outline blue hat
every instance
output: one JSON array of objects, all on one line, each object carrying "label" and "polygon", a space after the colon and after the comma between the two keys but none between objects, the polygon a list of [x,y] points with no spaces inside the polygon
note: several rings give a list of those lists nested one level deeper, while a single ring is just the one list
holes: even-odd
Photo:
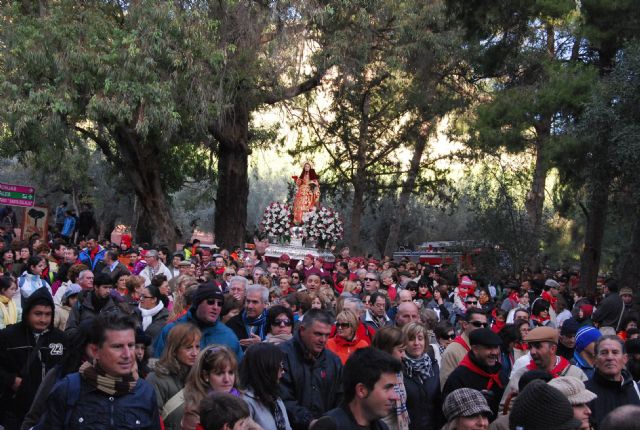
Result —
[{"label": "blue hat", "polygon": [[584,326],[579,329],[576,334],[576,340],[575,351],[578,353],[582,352],[587,346],[594,342],[598,340],[602,335],[599,330],[593,327],[589,326]]}]

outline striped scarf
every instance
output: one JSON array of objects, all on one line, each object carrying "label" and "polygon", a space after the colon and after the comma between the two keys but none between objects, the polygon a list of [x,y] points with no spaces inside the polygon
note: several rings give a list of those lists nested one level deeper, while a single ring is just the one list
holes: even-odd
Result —
[{"label": "striped scarf", "polygon": [[79,370],[80,374],[87,383],[99,390],[110,396],[114,396],[119,397],[133,392],[137,383],[137,381],[132,374],[127,375],[123,377],[114,377],[107,374],[97,363],[94,367],[89,361],[82,364]]}]

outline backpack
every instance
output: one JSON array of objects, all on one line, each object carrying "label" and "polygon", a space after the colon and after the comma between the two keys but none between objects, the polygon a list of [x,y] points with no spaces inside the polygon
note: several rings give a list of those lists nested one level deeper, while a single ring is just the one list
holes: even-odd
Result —
[{"label": "backpack", "polygon": [[[65,429],[69,428],[69,423],[71,416],[76,404],[79,400],[81,387],[81,378],[80,374],[76,372],[68,375],[69,381],[68,389],[66,394],[66,410],[64,424],[63,428]],[[31,430],[37,430],[42,428],[41,424],[42,418],[38,424],[31,428]]]}]

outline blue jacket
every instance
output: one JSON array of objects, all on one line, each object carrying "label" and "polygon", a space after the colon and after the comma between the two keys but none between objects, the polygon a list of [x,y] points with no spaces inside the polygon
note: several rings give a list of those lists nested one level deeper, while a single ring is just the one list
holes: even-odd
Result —
[{"label": "blue jacket", "polygon": [[573,361],[572,359],[570,364],[573,364],[584,372],[588,379],[592,379],[596,369],[592,366],[585,360],[582,357],[578,352],[574,351]]},{"label": "blue jacket", "polygon": [[230,328],[220,321],[217,322],[213,325],[203,325],[193,315],[194,311],[192,307],[185,315],[177,320],[166,325],[158,337],[154,345],[154,356],[160,357],[164,348],[169,331],[177,324],[184,323],[191,323],[199,327],[202,333],[200,344],[202,349],[211,344],[225,345],[229,347],[236,355],[239,363],[242,360],[243,354],[238,338]]},{"label": "blue jacket", "polygon": [[76,224],[76,220],[75,217],[71,216],[67,216],[64,218],[63,227],[61,233],[63,236],[70,237],[75,229]]},{"label": "blue jacket", "polygon": [[[155,430],[160,428],[160,421],[155,392],[150,384],[142,378],[138,379],[134,392],[119,397],[109,396],[85,382],[78,373],[68,375],[56,384],[48,398],[46,411],[37,428],[50,430],[77,429],[108,430],[133,429],[142,429]],[[79,392],[73,393],[79,387]]]},{"label": "blue jacket", "polygon": [[85,248],[80,252],[79,257],[82,263],[90,267],[92,271],[95,270],[96,266],[99,262],[103,261],[106,250],[102,246],[98,245],[99,246],[99,250],[96,254],[92,262],[90,252],[89,248]]}]

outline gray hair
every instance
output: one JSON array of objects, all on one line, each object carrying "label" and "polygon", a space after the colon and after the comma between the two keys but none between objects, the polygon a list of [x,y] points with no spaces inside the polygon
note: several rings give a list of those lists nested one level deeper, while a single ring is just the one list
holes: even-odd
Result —
[{"label": "gray hair", "polygon": [[87,273],[94,273],[91,270],[87,269],[83,270],[78,274],[78,279],[84,279]]},{"label": "gray hair", "polygon": [[159,257],[158,251],[154,249],[151,249],[150,251],[149,249],[145,255],[145,257],[152,257],[158,259]]},{"label": "gray hair", "polygon": [[267,303],[269,298],[269,290],[265,287],[261,285],[255,284],[251,284],[253,285],[249,285],[246,289],[246,294],[248,297],[249,293],[260,293],[262,300],[263,303]]},{"label": "gray hair", "polygon": [[365,309],[365,305],[361,299],[354,297],[348,297],[344,299],[343,303],[350,303],[355,304],[357,312],[359,313],[363,313]]},{"label": "gray hair", "polygon": [[355,272],[358,277],[362,274],[366,274],[367,272],[367,270],[362,268],[358,269]]},{"label": "gray hair", "polygon": [[245,277],[241,276],[234,276],[229,280],[229,284],[230,286],[234,284],[235,283],[242,283],[243,286],[245,290],[245,292],[249,285],[249,284],[248,280]]},{"label": "gray hair", "polygon": [[378,273],[376,272],[367,272],[366,275],[374,277],[378,282],[380,281],[380,277]]}]

